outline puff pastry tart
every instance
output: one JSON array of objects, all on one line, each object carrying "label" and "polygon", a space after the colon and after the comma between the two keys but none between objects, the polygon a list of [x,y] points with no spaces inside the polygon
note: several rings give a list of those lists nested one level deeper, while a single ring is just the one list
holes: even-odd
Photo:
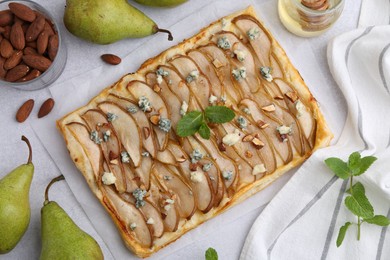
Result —
[{"label": "puff pastry tart", "polygon": [[[327,145],[332,137],[314,98],[278,43],[258,19],[252,7],[223,18],[200,31],[197,35],[145,62],[137,72],[125,76],[112,86],[103,91],[85,106],[67,115],[56,123],[64,137],[72,159],[85,178],[90,188],[113,219],[127,247],[140,257],[146,257],[173,242],[185,233],[224,211],[262,189],[291,168],[300,164],[318,148]],[[194,110],[202,110],[211,105],[225,105],[235,112],[236,118],[231,122],[211,126],[211,137],[208,141],[197,134],[182,139],[176,135],[176,126],[182,115]]]}]

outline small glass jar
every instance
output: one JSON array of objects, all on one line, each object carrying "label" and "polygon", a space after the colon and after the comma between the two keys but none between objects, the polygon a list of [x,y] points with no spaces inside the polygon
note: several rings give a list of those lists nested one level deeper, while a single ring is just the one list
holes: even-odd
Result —
[{"label": "small glass jar", "polygon": [[60,76],[64,69],[66,64],[67,56],[67,52],[65,44],[62,40],[62,35],[59,29],[58,25],[55,21],[52,15],[43,7],[39,4],[35,2],[28,0],[6,0],[0,2],[0,11],[4,10],[9,9],[8,4],[14,2],[23,4],[39,12],[45,16],[45,18],[51,21],[53,25],[53,29],[57,32],[58,36],[58,49],[57,54],[54,59],[50,67],[46,71],[36,78],[29,81],[21,82],[11,82],[5,81],[0,79],[0,86],[10,87],[22,90],[30,90],[28,91],[38,90],[49,86]]},{"label": "small glass jar", "polygon": [[337,20],[341,14],[344,6],[344,0],[327,0],[327,8],[324,10],[314,10],[302,4],[301,0],[279,0],[278,5],[278,10],[280,19],[283,25],[292,33],[299,36],[304,37],[314,37],[319,35],[323,33],[329,29]]}]

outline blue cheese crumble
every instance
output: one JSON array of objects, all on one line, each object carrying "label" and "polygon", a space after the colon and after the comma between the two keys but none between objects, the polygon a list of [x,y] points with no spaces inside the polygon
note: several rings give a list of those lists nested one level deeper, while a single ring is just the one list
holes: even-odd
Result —
[{"label": "blue cheese crumble", "polygon": [[136,114],[134,113],[138,112],[138,108],[135,106],[128,106],[126,110],[132,114]]},{"label": "blue cheese crumble", "polygon": [[231,44],[229,40],[228,40],[226,36],[222,36],[224,37],[220,37],[217,42],[217,45],[218,47],[226,50],[231,48]]},{"label": "blue cheese crumble", "polygon": [[143,190],[139,188],[135,189],[137,190],[134,190],[132,194],[135,199],[136,199],[136,203],[135,204],[136,208],[139,208],[144,206],[145,205],[144,198],[147,192],[145,191],[147,190]]},{"label": "blue cheese crumble", "polygon": [[247,34],[250,40],[254,40],[258,38],[260,34],[260,32],[258,28],[254,27],[247,31]]},{"label": "blue cheese crumble", "polygon": [[251,113],[249,108],[245,108],[242,110],[245,114],[250,115]]},{"label": "blue cheese crumble", "polygon": [[151,104],[149,100],[149,99],[144,96],[141,96],[139,99],[138,104],[140,109],[144,112],[150,112],[151,110]]},{"label": "blue cheese crumble", "polygon": [[233,175],[233,171],[231,170],[226,170],[224,171],[223,171],[222,175],[225,180],[229,181],[231,180]]},{"label": "blue cheese crumble", "polygon": [[272,68],[270,67],[261,67],[260,70],[260,72],[263,78],[267,80],[269,82],[271,82],[273,79],[272,74],[271,76]]},{"label": "blue cheese crumble", "polygon": [[108,130],[107,131],[103,133],[103,140],[104,142],[108,142],[109,139],[111,135],[111,131],[109,130]]},{"label": "blue cheese crumble", "polygon": [[93,130],[90,135],[90,139],[95,143],[97,144],[101,144],[102,142],[102,140],[103,139],[99,138],[98,133],[96,130]]},{"label": "blue cheese crumble", "polygon": [[169,72],[164,70],[165,69],[159,68],[156,72],[157,75],[165,77],[169,76]]},{"label": "blue cheese crumble", "polygon": [[242,62],[245,60],[247,53],[244,51],[238,50],[234,50],[234,53],[239,61]]},{"label": "blue cheese crumble", "polygon": [[198,70],[194,70],[193,72],[192,70],[186,78],[187,83],[190,83],[197,80],[199,77],[199,72]]},{"label": "blue cheese crumble", "polygon": [[130,225],[130,229],[133,231],[136,229],[137,225],[136,223],[131,223]]},{"label": "blue cheese crumble", "polygon": [[237,123],[238,123],[240,128],[242,129],[246,129],[247,127],[247,121],[243,116],[239,116],[237,119]]},{"label": "blue cheese crumble", "polygon": [[235,79],[236,80],[238,81],[242,79],[245,79],[247,75],[246,74],[246,69],[245,67],[241,67],[241,68],[234,69],[232,70],[232,74]]},{"label": "blue cheese crumble", "polygon": [[167,132],[169,132],[171,128],[171,121],[169,119],[165,118],[160,118],[159,123],[159,127],[162,131]]},{"label": "blue cheese crumble", "polygon": [[192,163],[196,163],[203,158],[203,154],[198,150],[200,149],[194,149],[192,153],[190,154],[191,160]]},{"label": "blue cheese crumble", "polygon": [[121,159],[122,163],[130,163],[130,158],[129,154],[125,151],[124,150],[121,154]]},{"label": "blue cheese crumble", "polygon": [[144,157],[149,157],[150,155],[150,153],[148,152],[142,152],[141,156],[142,155]]},{"label": "blue cheese crumble", "polygon": [[206,172],[210,171],[210,170],[213,165],[212,163],[206,163],[208,164],[204,164],[202,168],[202,170]]},{"label": "blue cheese crumble", "polygon": [[109,112],[108,114],[107,112],[107,119],[110,123],[111,122],[117,119],[118,117],[118,116],[114,114]]}]

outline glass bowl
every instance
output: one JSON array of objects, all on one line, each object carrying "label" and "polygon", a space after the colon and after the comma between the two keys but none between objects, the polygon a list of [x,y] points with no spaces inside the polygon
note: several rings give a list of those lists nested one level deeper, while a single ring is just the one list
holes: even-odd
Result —
[{"label": "glass bowl", "polygon": [[53,26],[53,29],[57,32],[59,44],[57,54],[52,63],[50,67],[38,77],[29,81],[21,82],[10,82],[0,79],[0,86],[10,87],[22,90],[28,90],[30,91],[42,89],[49,86],[51,84],[58,78],[64,69],[66,64],[67,56],[67,52],[65,44],[62,40],[62,34],[57,23],[55,21],[52,15],[43,7],[39,4],[35,2],[28,0],[6,0],[0,2],[0,11],[4,10],[9,9],[8,4],[11,3],[20,3],[26,5],[32,9],[37,11],[44,15],[46,19],[50,20]]}]

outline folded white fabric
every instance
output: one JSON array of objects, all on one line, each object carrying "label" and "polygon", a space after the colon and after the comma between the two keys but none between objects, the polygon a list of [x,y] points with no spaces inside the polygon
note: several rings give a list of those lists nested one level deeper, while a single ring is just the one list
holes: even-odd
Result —
[{"label": "folded white fabric", "polygon": [[390,1],[388,0],[362,0],[361,9],[361,13],[359,18],[359,22],[358,24],[359,28],[365,28],[370,26],[379,25],[386,25],[390,24],[390,14],[389,16],[390,8]]},{"label": "folded white fabric", "polygon": [[[390,53],[390,26],[379,26],[356,30],[335,38],[328,46],[328,60],[331,72],[343,93],[348,105],[348,116],[341,136],[335,145],[318,151],[303,165],[286,185],[269,204],[255,222],[249,233],[241,254],[241,259],[301,259],[390,259],[390,228],[367,224],[362,225],[361,241],[356,241],[356,227],[349,229],[341,247],[336,248],[336,240],[339,229],[346,221],[356,222],[356,218],[347,210],[343,204],[347,182],[337,178],[324,164],[324,160],[329,157],[339,157],[346,161],[349,154],[355,151],[362,151],[362,156],[373,155],[379,158],[364,175],[356,178],[366,186],[366,193],[377,214],[390,216]],[[333,104],[321,104],[326,107]]]}]

